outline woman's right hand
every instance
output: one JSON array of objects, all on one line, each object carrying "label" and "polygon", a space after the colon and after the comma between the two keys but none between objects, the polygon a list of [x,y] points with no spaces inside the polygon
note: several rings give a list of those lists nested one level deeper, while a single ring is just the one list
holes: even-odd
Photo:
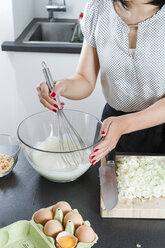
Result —
[{"label": "woman's right hand", "polygon": [[[64,90],[64,85],[62,81],[57,81],[59,82],[54,82],[55,85],[51,92],[49,92],[49,89],[46,83],[44,82],[40,83],[40,85],[36,88],[38,93],[38,96],[40,101],[44,106],[50,110],[55,111],[53,112],[58,112],[58,104],[56,100],[55,99],[56,95],[59,96],[61,95]],[[62,101],[61,103],[62,107],[64,104]]]}]

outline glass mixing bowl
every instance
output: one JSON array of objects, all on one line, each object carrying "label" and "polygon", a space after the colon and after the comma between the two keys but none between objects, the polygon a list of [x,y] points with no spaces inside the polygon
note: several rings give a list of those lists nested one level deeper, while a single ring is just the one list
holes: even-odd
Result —
[{"label": "glass mixing bowl", "polygon": [[15,137],[7,134],[0,134],[0,177],[3,177],[10,173],[16,164],[18,159],[18,155],[20,150],[20,144],[19,140]]},{"label": "glass mixing bowl", "polygon": [[[19,126],[17,131],[18,137],[21,142],[24,153],[27,159],[32,166],[39,174],[48,179],[52,181],[59,182],[67,182],[72,181],[76,179],[86,172],[91,165],[89,161],[89,156],[93,150],[93,149],[102,139],[100,132],[102,124],[95,116],[79,111],[73,110],[69,110],[65,109],[63,111],[68,120],[75,130],[80,136],[85,144],[85,148],[72,149],[72,145],[70,151],[66,151],[65,138],[63,141],[64,145],[63,150],[60,145],[59,135],[59,131],[63,132],[66,130],[65,126],[66,122],[63,123],[63,119],[59,120],[59,115],[50,110],[34,114],[22,121]],[[77,166],[75,160],[79,162]],[[73,132],[71,136],[74,136]]]}]

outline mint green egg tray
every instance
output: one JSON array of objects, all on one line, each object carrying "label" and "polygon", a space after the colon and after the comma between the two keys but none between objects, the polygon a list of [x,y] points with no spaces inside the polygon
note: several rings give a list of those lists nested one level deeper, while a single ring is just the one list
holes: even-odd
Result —
[{"label": "mint green egg tray", "polygon": [[[55,242],[54,238],[45,235],[43,231],[43,226],[40,224],[36,224],[34,220],[34,213],[31,220],[29,221],[24,220],[18,221],[12,224],[1,229],[0,230],[0,248],[57,248],[55,244]],[[90,243],[86,243],[78,242],[76,248],[91,248],[96,242],[97,244],[98,237],[96,233],[95,235],[95,239],[94,241]],[[75,230],[74,225],[72,221],[68,220],[68,221],[65,227],[65,231],[66,231],[73,235]],[[57,209],[55,214],[54,219],[59,220],[62,224],[63,220],[63,214],[61,210],[62,209]],[[85,220],[82,224],[90,226],[90,222]],[[78,210],[74,208],[73,212],[74,211],[78,212]],[[52,206],[48,209],[52,210],[53,206]]]}]

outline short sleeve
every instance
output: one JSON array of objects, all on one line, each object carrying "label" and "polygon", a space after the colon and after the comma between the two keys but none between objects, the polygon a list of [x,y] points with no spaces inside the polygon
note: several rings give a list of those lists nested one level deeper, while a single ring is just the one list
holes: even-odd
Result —
[{"label": "short sleeve", "polygon": [[98,9],[99,11],[98,4],[98,0],[88,0],[86,5],[85,7],[84,14],[83,18],[81,22],[81,28],[84,38],[89,45],[93,47],[97,47],[96,46],[95,32],[98,19]]}]

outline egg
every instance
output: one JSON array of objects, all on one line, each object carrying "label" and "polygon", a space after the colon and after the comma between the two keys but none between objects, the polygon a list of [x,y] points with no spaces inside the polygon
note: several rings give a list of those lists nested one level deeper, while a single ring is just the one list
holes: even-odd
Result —
[{"label": "egg", "polygon": [[93,229],[89,226],[85,225],[83,225],[79,226],[76,230],[75,235],[78,239],[79,242],[89,243],[93,242],[95,238],[95,234]]},{"label": "egg", "polygon": [[71,208],[70,204],[65,201],[61,201],[57,203],[53,206],[53,210],[52,208],[54,215],[56,212],[56,211],[58,208],[62,210],[63,214],[65,215],[73,209]]},{"label": "egg", "polygon": [[54,238],[56,238],[56,237],[58,234],[59,233],[64,230],[63,226],[59,221],[55,220],[50,220],[45,224],[44,229],[44,231],[45,235],[50,236]]},{"label": "egg", "polygon": [[41,208],[43,209],[39,209],[35,214],[34,217],[34,221],[38,224],[45,225],[46,222],[52,219],[53,219],[53,214],[51,210],[47,208]]},{"label": "egg", "polygon": [[71,211],[65,215],[64,220],[64,226],[65,226],[68,220],[72,221],[75,227],[76,228],[80,226],[81,224],[82,226],[83,221],[82,217],[79,213],[72,211]]}]

